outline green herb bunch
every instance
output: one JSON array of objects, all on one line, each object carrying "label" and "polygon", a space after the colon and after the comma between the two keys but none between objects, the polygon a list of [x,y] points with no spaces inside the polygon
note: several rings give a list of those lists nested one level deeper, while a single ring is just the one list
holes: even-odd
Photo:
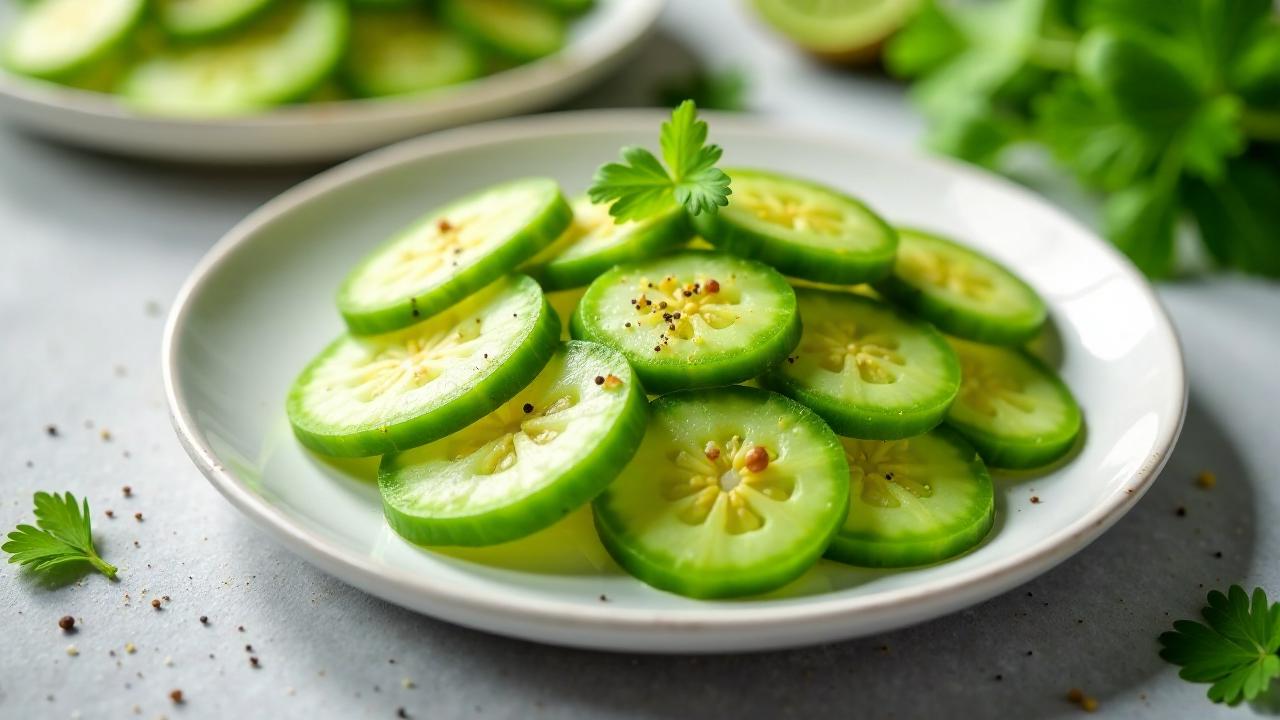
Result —
[{"label": "green herb bunch", "polygon": [[1176,270],[1175,231],[1183,217],[1193,218],[1207,252],[1223,267],[1280,278],[1280,25],[1270,0],[1013,0],[947,5],[931,0],[886,49],[886,63],[894,74],[916,79],[912,94],[930,122],[929,145],[938,150],[999,170],[1009,147],[1030,142],[1043,147],[1085,186],[1104,194],[1103,221],[1106,234],[1150,277],[1167,277]]}]

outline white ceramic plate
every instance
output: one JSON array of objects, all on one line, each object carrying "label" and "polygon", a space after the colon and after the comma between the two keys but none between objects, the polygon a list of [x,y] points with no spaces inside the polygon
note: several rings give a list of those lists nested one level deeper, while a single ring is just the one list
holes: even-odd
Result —
[{"label": "white ceramic plate", "polygon": [[[96,149],[158,159],[223,164],[308,162],[341,159],[427,131],[536,110],[548,106],[587,87],[622,62],[654,26],[666,0],[599,0],[594,11],[574,23],[569,42],[561,52],[541,60],[420,98],[347,101],[289,107],[259,115],[211,120],[167,118],[136,113],[110,95],[86,92],[0,72],[0,114],[42,135]],[[16,11],[12,2],[0,2],[0,36]]]},{"label": "white ceramic plate", "polygon": [[333,169],[282,195],[250,216],[216,245],[185,284],[168,322],[164,347],[167,396],[179,436],[199,468],[232,503],[292,550],[341,579],[392,602],[475,628],[553,643],[621,650],[694,652],[760,649],[830,641],[923,621],[986,599],[1040,574],[1086,546],[1139,500],[1167,459],[1181,425],[1186,393],[1181,354],[1170,324],[1149,286],[1113,248],[1030,193],[995,177],[947,161],[892,153],[813,133],[728,116],[712,118],[712,139],[724,146],[726,163],[760,166],[814,177],[861,196],[893,220],[946,230],[1006,262],[1038,289],[1050,304],[1062,373],[1084,407],[1089,441],[1071,461],[1042,477],[999,480],[996,529],[977,550],[943,565],[895,572],[858,570],[825,561],[793,585],[769,597],[725,602],[694,601],[654,590],[628,577],[609,561],[581,513],[536,537],[501,549],[442,554],[410,546],[383,523],[376,487],[366,480],[369,463],[331,465],[303,451],[290,434],[283,407],[286,391],[301,366],[343,328],[332,302],[336,287],[351,265],[393,230],[450,198],[497,181],[532,174],[554,175],[572,194],[624,144],[654,144],[662,114],[618,111],[561,114],[496,122],[402,143]]}]

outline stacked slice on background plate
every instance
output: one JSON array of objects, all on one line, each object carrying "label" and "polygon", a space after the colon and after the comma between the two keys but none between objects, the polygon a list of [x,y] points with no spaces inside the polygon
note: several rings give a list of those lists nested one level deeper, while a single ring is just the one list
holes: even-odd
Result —
[{"label": "stacked slice on background plate", "polygon": [[10,72],[98,92],[118,94],[129,107],[150,114],[186,117],[220,117],[252,114],[283,104],[428,93],[556,53],[565,45],[570,22],[593,6],[592,0],[443,0],[431,3],[414,0],[154,0],[32,0],[25,5],[0,49],[0,64]]}]

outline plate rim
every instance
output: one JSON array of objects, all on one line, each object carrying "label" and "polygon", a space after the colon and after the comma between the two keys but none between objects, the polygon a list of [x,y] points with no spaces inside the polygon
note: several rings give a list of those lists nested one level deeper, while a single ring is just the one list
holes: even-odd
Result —
[{"label": "plate rim", "polygon": [[513,95],[524,97],[548,92],[584,77],[590,78],[596,68],[624,55],[647,37],[655,28],[668,0],[613,0],[629,20],[616,23],[622,31],[610,36],[587,36],[557,52],[525,64],[424,95],[383,98],[361,98],[272,108],[264,112],[218,117],[154,114],[134,110],[117,95],[77,88],[12,73],[0,68],[0,95],[19,102],[102,121],[171,126],[197,130],[275,130],[322,125],[338,125],[410,120],[434,113],[467,114]]},{"label": "plate rim", "polygon": [[[780,648],[818,642],[811,626],[807,638],[787,639],[805,625],[820,624],[823,642],[900,627],[943,615],[997,595],[1043,573],[1077,553],[1117,522],[1143,497],[1166,464],[1184,424],[1188,393],[1185,359],[1178,333],[1155,290],[1118,249],[1048,200],[1011,181],[954,160],[866,142],[801,123],[766,118],[707,113],[717,126],[772,136],[802,136],[851,152],[891,159],[905,157],[991,185],[1044,208],[1112,256],[1154,309],[1156,332],[1172,347],[1176,396],[1164,399],[1160,411],[1176,418],[1156,440],[1152,452],[1123,487],[1035,546],[956,578],[944,578],[861,597],[809,596],[803,602],[652,610],[586,605],[519,595],[497,596],[449,587],[396,567],[379,566],[301,526],[254,492],[225,465],[199,433],[187,402],[178,389],[180,333],[199,291],[223,262],[274,219],[347,183],[429,156],[488,142],[564,134],[580,129],[651,127],[666,116],[664,110],[626,109],[571,111],[503,119],[443,131],[393,144],[333,167],[294,186],[257,208],[224,234],[199,261],[181,287],[165,322],[161,361],[166,401],[178,439],[201,472],[229,502],[292,551],[340,580],[395,603],[457,623],[530,639],[591,648],[621,648],[620,643],[593,639],[592,633],[635,635],[658,628],[688,637],[724,634],[772,624],[756,638],[704,643],[651,640],[629,650],[699,651]],[[528,628],[565,625],[578,631],[579,637],[554,637]],[[506,621],[506,627],[493,627],[464,619],[497,616]],[[847,628],[849,619],[866,615],[865,627]]]}]

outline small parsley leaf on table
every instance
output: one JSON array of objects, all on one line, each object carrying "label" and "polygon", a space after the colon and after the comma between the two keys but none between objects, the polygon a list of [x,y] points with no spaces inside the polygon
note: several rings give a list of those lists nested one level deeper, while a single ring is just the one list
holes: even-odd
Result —
[{"label": "small parsley leaf on table", "polygon": [[1270,603],[1262,588],[1254,589],[1252,602],[1241,586],[1233,585],[1226,595],[1216,590],[1208,594],[1208,606],[1201,611],[1207,624],[1187,620],[1175,621],[1173,631],[1162,634],[1159,639],[1162,646],[1161,657],[1169,662],[1181,666],[1180,677],[1191,682],[1212,683],[1207,696],[1214,702],[1232,704],[1254,699],[1264,691],[1273,679],[1280,676],[1280,603]]},{"label": "small parsley leaf on table", "polygon": [[689,214],[711,213],[728,204],[730,178],[715,165],[723,154],[720,146],[706,144],[708,133],[707,124],[697,118],[697,109],[692,101],[686,100],[675,109],[670,120],[662,124],[660,142],[662,154],[666,167],[647,149],[636,146],[624,147],[621,152],[622,162],[605,164],[597,172],[588,193],[594,203],[610,203],[610,213],[617,222],[640,220],[668,211],[674,206],[682,206]]},{"label": "small parsley leaf on table", "polygon": [[34,572],[44,573],[69,563],[86,562],[110,579],[116,579],[117,568],[103,560],[98,554],[93,543],[89,508],[87,500],[81,503],[69,492],[62,495],[39,492],[34,495],[36,527],[24,523],[8,534],[8,540],[0,548],[11,555],[9,562],[31,567]]}]

